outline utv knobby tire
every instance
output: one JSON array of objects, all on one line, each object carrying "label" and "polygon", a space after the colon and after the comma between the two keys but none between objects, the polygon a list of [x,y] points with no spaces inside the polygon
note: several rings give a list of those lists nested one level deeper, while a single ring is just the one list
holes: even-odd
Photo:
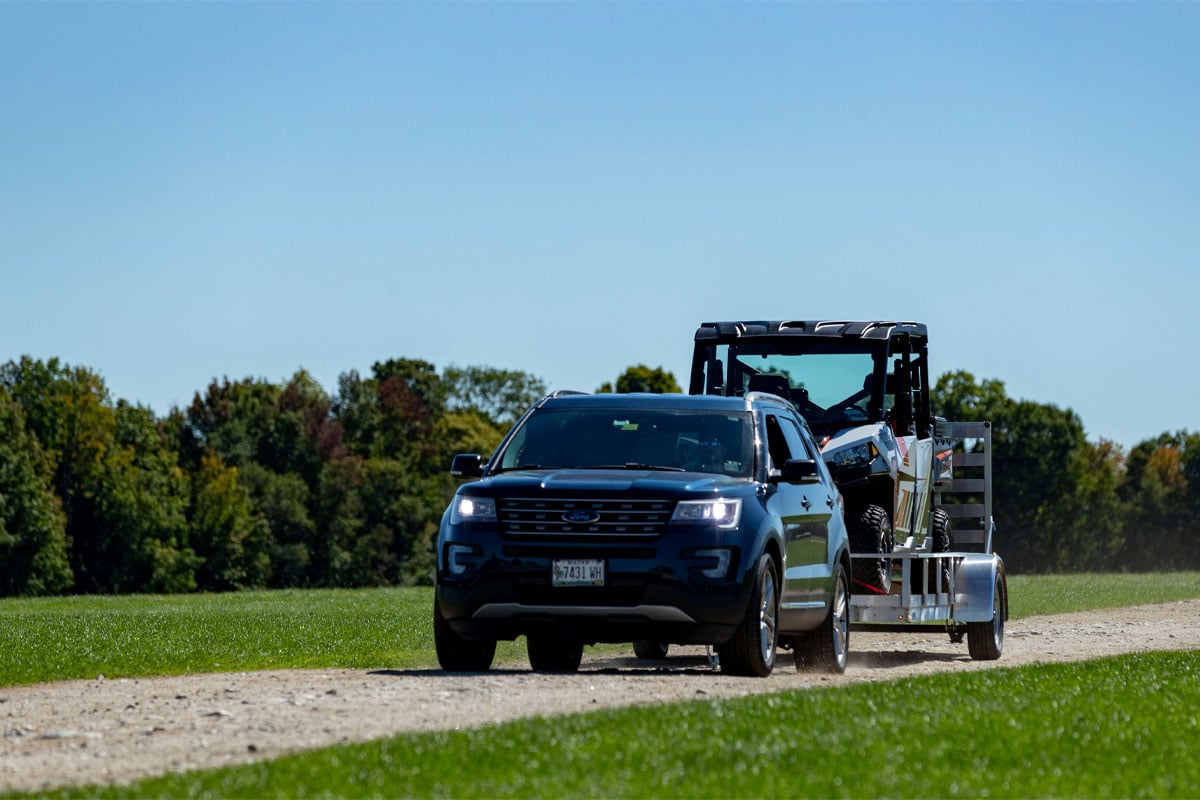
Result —
[{"label": "utv knobby tire", "polygon": [[666,658],[669,650],[669,643],[655,640],[639,640],[632,643],[635,656],[640,659],[647,660],[662,660]]},{"label": "utv knobby tire", "polygon": [[889,514],[882,506],[868,505],[854,519],[849,531],[850,546],[854,554],[879,554],[880,558],[852,558],[852,577],[855,582],[884,593],[890,591],[892,570],[890,556],[894,549],[894,538]]},{"label": "utv knobby tire", "polygon": [[773,670],[777,655],[779,596],[779,584],[775,564],[770,555],[763,554],[758,561],[754,572],[751,595],[744,618],[729,641],[717,647],[721,671],[725,674],[754,677],[768,677]]},{"label": "utv knobby tire", "polygon": [[838,562],[835,570],[833,588],[829,610],[821,626],[808,634],[797,643],[795,653],[795,665],[797,670],[810,669],[840,674],[845,672],[848,658],[849,630],[849,582],[844,566]]},{"label": "utv knobby tire", "polygon": [[[952,567],[952,560],[948,558],[937,558],[928,560],[928,577],[923,580],[922,560],[911,560],[911,583],[910,590],[914,593],[933,592],[939,590],[938,582],[940,578],[940,592],[950,591],[950,574]],[[930,531],[930,552],[935,553],[946,553],[952,551],[952,523],[949,514],[941,508],[936,508],[931,512]]]},{"label": "utv knobby tire", "polygon": [[[931,515],[931,525],[932,551],[936,553],[948,553],[953,549],[952,532],[952,522],[949,514],[941,508],[935,508]],[[950,589],[950,583],[952,563],[950,558],[940,558],[935,560],[935,572],[941,579],[941,591],[947,593]]]},{"label": "utv knobby tire", "polygon": [[434,628],[435,648],[439,664],[444,671],[453,672],[481,672],[490,669],[495,656],[496,640],[470,640],[459,636],[452,630],[442,614],[439,604],[435,598],[434,611]]},{"label": "utv knobby tire", "polygon": [[576,672],[581,664],[584,643],[570,640],[532,636],[527,636],[527,653],[531,667],[535,672],[552,673],[569,673]]}]

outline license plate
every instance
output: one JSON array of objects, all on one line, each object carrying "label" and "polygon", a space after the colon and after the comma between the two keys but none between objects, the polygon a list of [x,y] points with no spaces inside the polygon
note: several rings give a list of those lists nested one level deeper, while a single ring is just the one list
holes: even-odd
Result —
[{"label": "license plate", "polygon": [[605,582],[605,564],[604,560],[580,559],[570,560],[552,560],[552,586],[603,586]]}]

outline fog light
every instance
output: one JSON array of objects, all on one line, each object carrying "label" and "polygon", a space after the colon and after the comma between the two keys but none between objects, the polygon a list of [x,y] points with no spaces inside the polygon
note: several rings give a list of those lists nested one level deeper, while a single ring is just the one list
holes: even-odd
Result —
[{"label": "fog light", "polygon": [[715,563],[711,566],[699,569],[700,574],[707,578],[723,578],[727,575],[731,557],[730,549],[719,548],[698,550],[694,553],[696,558],[712,559]]}]

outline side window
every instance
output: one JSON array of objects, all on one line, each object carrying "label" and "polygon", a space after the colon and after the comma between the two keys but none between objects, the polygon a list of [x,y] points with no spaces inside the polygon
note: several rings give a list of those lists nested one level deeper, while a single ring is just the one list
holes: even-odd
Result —
[{"label": "side window", "polygon": [[786,417],[782,424],[783,432],[792,458],[818,460],[818,455],[814,452],[807,439],[802,435],[796,422]]},{"label": "side window", "polygon": [[790,450],[784,430],[781,426],[778,418],[774,415],[767,415],[765,422],[768,451],[770,461],[769,468],[773,470],[778,470],[791,457]]},{"label": "side window", "polygon": [[793,428],[803,447],[803,452],[807,453],[809,458],[815,461],[825,483],[832,486],[835,482],[821,453],[815,442],[810,435],[805,435],[796,425],[795,421],[789,420],[791,424],[785,427],[785,431],[789,428]]}]

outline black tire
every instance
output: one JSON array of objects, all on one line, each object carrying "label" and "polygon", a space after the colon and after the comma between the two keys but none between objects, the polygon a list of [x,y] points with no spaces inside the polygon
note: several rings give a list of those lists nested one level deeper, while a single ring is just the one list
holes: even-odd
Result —
[{"label": "black tire", "polygon": [[[932,513],[931,526],[932,550],[936,553],[948,553],[953,549],[952,532],[952,522],[949,514],[941,508],[935,508]],[[942,593],[950,591],[952,560],[948,558],[940,558],[935,561],[935,574],[940,575]]]},{"label": "black tire", "polygon": [[837,563],[829,612],[821,626],[798,642],[795,653],[796,670],[807,669],[840,674],[845,672],[848,659],[849,631],[849,582],[844,565]]},{"label": "black tire", "polygon": [[641,640],[633,642],[633,648],[635,656],[641,659],[648,660],[662,660],[666,658],[669,650],[669,643],[653,640]]},{"label": "black tire", "polygon": [[894,549],[894,540],[889,513],[879,505],[867,505],[854,520],[849,531],[850,545],[853,553],[877,553],[881,555],[879,559],[857,558],[852,560],[852,576],[855,583],[864,585],[881,593],[889,593],[891,586],[891,562],[890,555]]},{"label": "black tire", "polygon": [[751,595],[745,616],[728,642],[716,648],[720,661],[721,671],[726,674],[755,677],[768,677],[773,670],[777,655],[778,639],[779,584],[775,563],[770,555],[763,554],[758,561],[755,569]]},{"label": "black tire", "polygon": [[997,572],[995,579],[992,620],[985,622],[970,622],[966,624],[966,631],[969,654],[973,660],[998,660],[1003,652],[1004,631],[1007,613],[1006,590],[1006,583],[1002,572]]},{"label": "black tire", "polygon": [[529,636],[527,640],[527,652],[531,667],[536,672],[559,673],[569,673],[577,671],[581,663],[584,646],[582,642],[560,639]]},{"label": "black tire", "polygon": [[[950,574],[953,562],[948,557],[929,560],[928,585],[923,587],[922,574],[922,562],[918,559],[912,560],[911,571],[910,588],[913,593],[921,593],[926,590],[933,591],[939,587],[935,581],[940,580],[940,592],[950,591]],[[931,513],[930,533],[931,553],[946,553],[952,551],[952,523],[949,514],[941,508],[935,508]]]},{"label": "black tire", "polygon": [[455,634],[445,619],[435,597],[434,612],[434,629],[435,647],[439,664],[444,671],[453,672],[480,672],[489,670],[495,658],[496,640],[468,640]]}]

